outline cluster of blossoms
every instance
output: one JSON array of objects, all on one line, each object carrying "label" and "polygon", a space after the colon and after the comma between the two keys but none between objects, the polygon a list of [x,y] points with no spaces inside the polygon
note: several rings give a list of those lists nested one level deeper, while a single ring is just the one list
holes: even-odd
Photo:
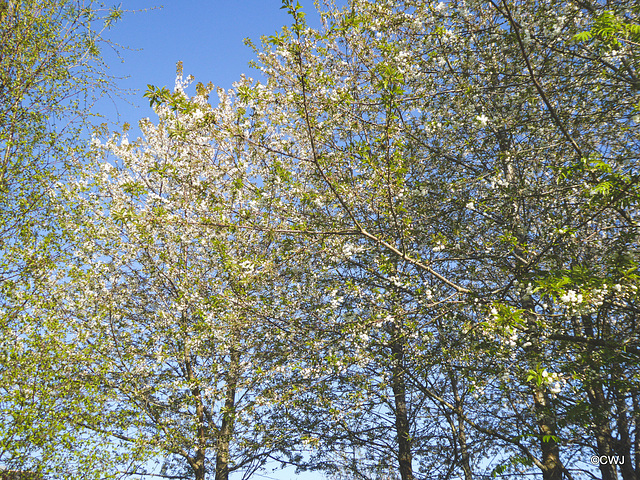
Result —
[{"label": "cluster of blossoms", "polygon": [[[565,150],[549,146],[566,145],[540,99],[533,99],[526,69],[508,25],[498,29],[490,6],[473,2],[432,2],[429,8],[390,1],[353,0],[336,25],[322,34],[307,28],[297,16],[296,28],[270,39],[267,51],[257,54],[269,83],[260,86],[245,78],[228,93],[218,90],[219,104],[214,108],[207,103],[208,90],[189,99],[185,92],[190,79],[178,78],[170,105],[155,106],[160,122],[141,125],[147,139],[129,143],[123,135],[93,147],[120,160],[102,163],[94,181],[105,198],[93,199],[105,241],[116,243],[126,236],[126,246],[111,252],[132,291],[106,294],[90,285],[81,292],[86,312],[100,298],[118,307],[140,301],[123,313],[120,345],[134,350],[129,336],[140,317],[153,322],[148,331],[134,333],[140,344],[157,331],[153,361],[166,366],[193,354],[201,383],[212,382],[211,403],[222,400],[224,378],[240,377],[229,389],[249,391],[268,378],[273,401],[290,406],[294,395],[305,395],[339,420],[349,408],[360,410],[362,421],[346,433],[344,421],[328,425],[348,439],[379,430],[380,417],[389,425],[405,424],[386,398],[405,395],[420,421],[393,436],[406,439],[423,429],[431,432],[415,441],[429,445],[443,422],[430,412],[449,411],[455,384],[471,386],[474,398],[497,409],[509,398],[510,409],[540,409],[530,397],[519,406],[511,402],[514,382],[504,375],[499,389],[486,378],[509,369],[515,378],[535,358],[564,372],[563,359],[549,363],[555,347],[545,329],[567,331],[566,315],[553,315],[545,304],[539,311],[540,290],[520,276],[547,270],[550,252],[561,240],[577,250],[558,254],[553,263],[568,262],[581,254],[573,215],[592,214],[593,208],[579,206],[582,181],[560,186],[556,172],[568,156]],[[623,298],[633,289],[620,285],[592,289],[574,282],[555,302],[555,311],[592,312],[610,298]],[[522,26],[523,42],[538,49],[543,35],[555,37],[565,26],[541,11],[539,25]],[[567,383],[559,374],[535,371],[537,383],[556,396]],[[496,417],[462,404],[477,424],[491,428]],[[534,442],[517,420],[504,414],[505,424],[525,442]],[[581,112],[571,130],[587,130],[588,105]],[[364,400],[344,406],[344,390],[357,391]],[[360,373],[370,381],[382,380],[378,389],[355,380]],[[558,100],[567,93],[543,79]],[[299,394],[292,388],[312,383],[321,386]],[[443,402],[429,393],[433,385],[442,386]],[[186,351],[171,359],[175,338]],[[528,348],[544,331],[544,348]],[[471,380],[469,370],[483,375],[483,383]],[[473,443],[486,441],[467,428]],[[375,417],[368,417],[363,405],[375,407]],[[507,87],[500,77],[519,80]],[[451,434],[451,445],[466,441]],[[233,363],[230,359],[238,350],[244,353]],[[101,276],[94,261],[92,276]],[[361,325],[348,331],[344,323]]]},{"label": "cluster of blossoms", "polygon": [[355,245],[351,243],[345,243],[343,246],[342,250],[345,257],[350,259],[351,258],[357,255],[365,250],[365,247],[360,245]]},{"label": "cluster of blossoms", "polygon": [[584,288],[580,291],[573,289],[568,289],[558,297],[561,306],[565,307],[567,311],[573,314],[587,314],[597,312],[604,304],[607,300],[615,304],[626,299],[632,298],[637,293],[638,289],[637,284],[625,285],[618,283],[611,286],[604,282],[600,287]]},{"label": "cluster of blossoms", "polygon": [[560,301],[563,303],[575,308],[577,306],[583,302],[583,295],[580,293],[576,293],[576,291],[570,289],[564,294],[560,297]]},{"label": "cluster of blossoms", "polygon": [[552,394],[556,395],[561,392],[563,388],[566,384],[566,380],[562,376],[555,372],[550,373],[545,369],[541,372],[542,382],[548,389]]}]

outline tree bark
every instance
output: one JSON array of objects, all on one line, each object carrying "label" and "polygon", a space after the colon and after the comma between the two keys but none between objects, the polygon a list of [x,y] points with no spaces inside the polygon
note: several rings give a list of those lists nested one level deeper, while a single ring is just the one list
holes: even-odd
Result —
[{"label": "tree bark", "polygon": [[[598,456],[610,456],[614,455],[614,451],[612,447],[612,440],[611,430],[608,424],[609,415],[610,411],[601,385],[592,385],[587,387],[587,392],[592,409],[593,415],[593,421],[595,426],[594,431],[596,438]],[[608,464],[599,463],[599,468],[602,475],[602,480],[617,480],[618,478],[615,466]]]},{"label": "tree bark", "polygon": [[[616,453],[622,458],[624,463],[620,465],[623,480],[637,480],[636,472],[633,467],[631,452],[631,446],[632,444],[629,429],[629,422],[627,414],[628,409],[627,402],[625,397],[614,384],[612,387],[615,397],[617,415],[616,420],[619,440],[617,443]],[[622,372],[618,373],[622,378]]]},{"label": "tree bark", "polygon": [[398,458],[400,474],[402,480],[413,480],[412,463],[411,438],[408,417],[408,412],[406,398],[406,391],[404,375],[404,350],[402,340],[398,334],[397,327],[394,326],[391,346],[393,366],[392,375],[392,389],[394,394],[395,408],[395,422],[398,445]]},{"label": "tree bark", "polygon": [[460,450],[461,456],[461,466],[463,470],[465,480],[472,480],[473,476],[470,464],[470,456],[467,444],[465,430],[465,423],[462,406],[462,401],[457,386],[457,381],[453,373],[451,371],[449,375],[454,396],[456,411],[456,415],[458,423],[456,432],[455,433]]},{"label": "tree bark", "polygon": [[548,397],[543,387],[536,387],[534,390],[534,403],[535,409],[538,419],[538,423],[541,440],[542,459],[544,467],[543,472],[543,480],[562,480],[563,470],[559,454],[559,447],[554,437],[556,434],[556,423],[555,418],[550,409]]},{"label": "tree bark", "polygon": [[222,412],[222,421],[217,441],[216,466],[215,480],[229,480],[230,445],[234,430],[235,414],[235,399],[237,386],[239,377],[240,359],[240,352],[233,346],[230,352],[230,359],[229,368],[227,373],[225,403]]},{"label": "tree bark", "polygon": [[193,368],[190,352],[185,347],[185,369],[188,381],[191,386],[191,392],[195,401],[196,409],[196,415],[198,423],[197,432],[197,445],[195,455],[189,462],[195,476],[195,480],[204,480],[205,476],[206,445],[207,431],[204,405],[202,401],[201,389],[197,384],[197,380]]}]

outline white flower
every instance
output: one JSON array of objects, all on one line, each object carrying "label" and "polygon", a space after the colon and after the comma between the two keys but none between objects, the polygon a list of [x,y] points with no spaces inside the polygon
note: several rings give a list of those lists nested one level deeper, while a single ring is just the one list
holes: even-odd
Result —
[{"label": "white flower", "polygon": [[476,121],[478,121],[481,127],[487,126],[489,119],[486,115],[483,114],[476,117]]},{"label": "white flower", "polygon": [[561,302],[569,304],[570,303],[574,304],[576,303],[580,303],[584,300],[582,294],[577,294],[576,291],[572,290],[568,290],[565,294],[560,297]]},{"label": "white flower", "polygon": [[554,394],[558,394],[562,390],[562,386],[561,382],[557,381],[555,382],[554,382],[552,386],[549,387],[549,391]]},{"label": "white flower", "polygon": [[240,266],[246,273],[253,273],[255,267],[252,262],[247,260],[241,263]]},{"label": "white flower", "polygon": [[355,246],[351,244],[347,243],[343,246],[343,253],[347,258],[351,258],[361,252],[364,249],[361,247]]}]

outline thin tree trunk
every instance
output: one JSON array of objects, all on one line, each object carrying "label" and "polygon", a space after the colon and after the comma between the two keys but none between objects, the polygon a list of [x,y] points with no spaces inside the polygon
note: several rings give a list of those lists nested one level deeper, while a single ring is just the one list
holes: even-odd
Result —
[{"label": "thin tree trunk", "polygon": [[201,389],[197,385],[197,379],[193,370],[190,352],[185,348],[184,358],[186,375],[188,381],[191,386],[191,392],[195,401],[196,409],[196,415],[198,423],[197,432],[197,445],[195,455],[189,462],[195,476],[195,480],[204,480],[205,476],[206,444],[207,430],[204,405],[202,401]]},{"label": "thin tree trunk", "polygon": [[412,463],[411,440],[408,417],[408,412],[406,400],[406,391],[404,373],[404,351],[402,341],[398,334],[397,327],[394,326],[391,347],[393,357],[392,388],[394,394],[395,406],[395,417],[396,431],[398,443],[398,456],[399,468],[402,480],[413,480]]},{"label": "thin tree trunk", "polygon": [[551,413],[548,397],[543,387],[534,389],[534,403],[537,416],[541,440],[542,459],[544,467],[543,472],[543,480],[562,480],[563,470],[559,454],[559,446],[554,438],[556,434],[556,425],[555,416]]},{"label": "thin tree trunk", "polygon": [[[620,466],[623,480],[637,480],[636,472],[633,467],[631,455],[631,439],[629,429],[629,422],[627,412],[628,411],[627,400],[623,394],[622,394],[614,383],[612,387],[614,393],[617,413],[616,420],[619,440],[617,443],[616,451],[623,462]],[[618,372],[619,378],[622,378],[622,373]]]},{"label": "thin tree trunk", "polygon": [[[602,388],[602,384],[597,382],[592,382],[586,389],[591,406],[598,456],[611,456],[615,453],[612,445],[613,441],[609,424],[610,409]],[[617,480],[618,476],[614,465],[600,463],[599,468],[602,476],[602,480]],[[596,338],[591,315],[586,314],[581,316],[585,335],[589,338]],[[591,368],[599,373],[599,368],[595,366]]]},{"label": "thin tree trunk", "polygon": [[[595,426],[594,431],[596,438],[598,456],[610,456],[614,455],[614,451],[612,447],[612,439],[611,430],[608,424],[609,416],[609,410],[601,384],[589,386],[586,390],[592,407],[593,419]],[[615,466],[605,463],[600,463],[599,468],[602,476],[602,480],[617,480],[618,478]]]},{"label": "thin tree trunk", "polygon": [[465,480],[472,480],[473,478],[472,471],[470,465],[470,456],[467,444],[465,430],[465,424],[462,406],[462,401],[457,386],[457,381],[453,373],[451,371],[449,375],[454,396],[455,402],[457,422],[457,431],[455,433],[461,454],[461,466],[463,470]]},{"label": "thin tree trunk", "polygon": [[[533,395],[534,409],[536,413],[540,436],[540,446],[542,454],[543,472],[543,480],[562,480],[563,472],[563,467],[560,460],[559,447],[554,439],[557,435],[556,421],[544,386],[534,388]],[[522,269],[526,267],[525,262],[527,255],[525,249],[520,245],[526,243],[526,221],[524,201],[518,192],[513,201],[512,208],[512,232],[517,239],[518,243],[515,248],[515,269],[514,273],[517,279],[521,281]],[[501,152],[504,156],[503,161],[503,167],[506,180],[514,191],[520,192],[520,183],[513,160],[510,155],[511,146],[512,142],[508,132],[501,128],[496,132],[497,140]],[[520,301],[525,313],[529,327],[532,331],[536,331],[535,320],[535,306],[531,296],[527,294],[521,297]],[[531,351],[538,353],[538,347],[533,347]]]},{"label": "thin tree trunk", "polygon": [[634,461],[633,463],[637,477],[640,477],[640,402],[638,398],[638,392],[632,392],[633,412],[632,416],[634,427]]},{"label": "thin tree trunk", "polygon": [[[632,436],[632,460],[631,464],[634,470],[637,479],[640,479],[640,437],[639,433],[640,423],[640,406],[638,402],[638,390],[634,386],[629,392],[631,401],[630,420],[633,430],[631,434]],[[638,327],[638,315],[633,315],[629,318],[631,331],[637,331]]]},{"label": "thin tree trunk", "polygon": [[238,348],[232,347],[230,354],[230,359],[229,368],[227,373],[225,403],[223,408],[221,425],[217,441],[216,469],[215,480],[229,480],[230,445],[234,430],[235,414],[235,399],[237,386],[239,377],[240,359],[240,354]]},{"label": "thin tree trunk", "polygon": [[[543,473],[543,480],[562,480],[564,468],[560,459],[560,450],[556,440],[557,436],[557,424],[554,412],[546,390],[546,385],[534,387],[533,392],[534,410],[536,414],[540,437],[540,448],[542,453]],[[527,313],[536,311],[531,296],[525,296],[521,301],[522,306]],[[530,325],[533,325],[532,315],[527,315]],[[532,347],[537,350],[539,351],[539,347]]]}]

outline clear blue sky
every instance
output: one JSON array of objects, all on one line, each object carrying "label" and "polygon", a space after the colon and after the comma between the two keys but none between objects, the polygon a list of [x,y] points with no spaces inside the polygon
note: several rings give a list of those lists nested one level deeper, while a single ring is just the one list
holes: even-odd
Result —
[{"label": "clear blue sky", "polygon": [[[290,24],[290,18],[285,10],[281,10],[281,0],[238,0],[220,1],[170,0],[163,3],[163,8],[151,9],[162,4],[149,0],[124,0],[121,4],[122,9],[137,11],[124,14],[122,20],[104,35],[116,43],[129,48],[121,51],[123,63],[112,51],[104,50],[103,56],[110,67],[110,74],[119,77],[130,77],[117,82],[122,89],[138,90],[133,94],[121,99],[101,100],[94,110],[105,116],[107,121],[121,124],[127,122],[134,126],[132,133],[135,137],[140,134],[136,127],[139,119],[146,117],[155,119],[147,99],[142,97],[148,84],[173,88],[177,61],[182,61],[185,76],[190,74],[203,83],[211,81],[214,85],[229,88],[243,73],[254,78],[259,78],[259,73],[248,66],[249,61],[255,57],[252,50],[244,44],[244,38],[250,38],[258,45],[261,35],[272,35],[284,25]],[[257,480],[321,480],[323,476],[316,473],[309,473],[296,476],[291,468],[273,472],[269,471],[253,477]],[[300,0],[310,25],[318,27],[319,21],[311,0]]]},{"label": "clear blue sky", "polygon": [[[185,76],[192,75],[199,81],[227,88],[243,73],[254,78],[259,78],[259,72],[249,67],[248,62],[255,57],[252,50],[244,44],[244,38],[249,38],[259,45],[261,35],[272,35],[284,25],[290,24],[290,17],[281,7],[281,0],[214,0],[210,1],[182,0],[169,0],[162,4],[147,0],[125,0],[120,3],[122,9],[133,11],[124,14],[122,19],[105,35],[113,41],[130,49],[121,51],[124,63],[111,51],[102,51],[113,75],[130,77],[118,82],[122,88],[139,90],[134,95],[126,98],[140,108],[135,109],[122,100],[100,103],[97,110],[107,117],[108,121],[120,123],[127,122],[135,126],[140,118],[152,116],[147,100],[142,97],[147,85],[174,87],[176,62],[183,61]],[[313,27],[319,24],[312,0],[301,0],[308,21]]]}]

